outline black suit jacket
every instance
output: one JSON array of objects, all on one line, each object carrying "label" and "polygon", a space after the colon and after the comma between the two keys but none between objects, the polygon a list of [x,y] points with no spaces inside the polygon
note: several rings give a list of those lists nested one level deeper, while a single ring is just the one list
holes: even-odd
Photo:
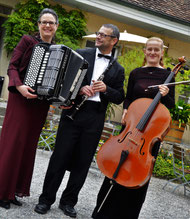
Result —
[{"label": "black suit jacket", "polygon": [[[114,62],[113,66],[111,68],[106,74],[103,80],[107,87],[107,89],[105,93],[100,92],[101,106],[101,110],[106,111],[107,106],[109,102],[111,102],[117,104],[121,104],[124,99],[124,92],[123,88],[124,76],[124,69],[118,62]],[[76,51],[80,54],[88,61],[89,65],[87,72],[87,73],[81,86],[90,85],[91,80],[94,67],[95,57],[96,53],[96,49],[94,48],[90,48],[86,49],[80,49]]]}]

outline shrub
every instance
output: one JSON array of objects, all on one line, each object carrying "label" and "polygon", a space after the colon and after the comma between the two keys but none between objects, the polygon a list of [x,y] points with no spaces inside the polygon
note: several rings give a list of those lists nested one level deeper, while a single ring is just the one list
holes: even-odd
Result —
[{"label": "shrub", "polygon": [[37,21],[39,13],[41,12],[41,10],[48,7],[53,9],[57,12],[59,19],[60,24],[58,29],[56,33],[56,42],[59,44],[63,44],[73,49],[79,48],[79,41],[85,33],[86,27],[86,21],[85,17],[82,12],[76,10],[72,10],[68,12],[63,8],[59,5],[52,5],[46,0],[30,0],[26,1],[22,1],[15,6],[15,10],[12,14],[8,16],[8,18],[3,25],[5,28],[5,34],[4,38],[5,48],[8,54],[12,52],[20,40],[21,37],[25,34],[33,34],[38,31]]},{"label": "shrub", "polygon": [[168,155],[168,152],[166,152],[162,150],[161,150],[158,155],[154,168],[153,173],[153,175],[157,177],[170,179],[175,178],[174,172],[173,171],[173,159],[171,154]]},{"label": "shrub", "polygon": [[182,123],[187,124],[190,120],[190,105],[186,103],[182,100],[178,100],[175,105],[174,108],[170,109],[169,109],[172,120],[179,121],[179,126],[180,128]]},{"label": "shrub", "polygon": [[130,72],[134,69],[138,67],[141,67],[143,63],[144,57],[143,48],[141,47],[134,47],[134,48],[127,51],[127,53],[122,56],[119,56],[118,58],[118,62],[124,67],[125,71],[125,75],[124,88],[125,92],[126,92],[128,80]]},{"label": "shrub", "polygon": [[[155,164],[153,172],[153,175],[156,177],[170,179],[176,178],[176,175],[174,174],[173,167],[173,157],[171,153],[167,153],[169,152],[162,149],[161,149],[159,153],[156,161]],[[175,164],[176,163],[178,168],[181,168],[181,161],[177,160],[175,160]],[[189,169],[190,168],[188,163],[186,164],[185,165],[185,169]],[[190,174],[188,174],[187,176],[186,174],[186,179],[189,180],[190,180]]]}]

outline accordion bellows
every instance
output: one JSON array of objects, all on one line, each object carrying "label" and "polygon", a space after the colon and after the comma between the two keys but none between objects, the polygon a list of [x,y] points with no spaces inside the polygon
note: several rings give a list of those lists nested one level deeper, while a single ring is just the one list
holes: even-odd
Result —
[{"label": "accordion bellows", "polygon": [[29,86],[34,89],[39,98],[49,100],[54,103],[61,105],[69,106],[75,99],[77,95],[87,71],[88,65],[87,61],[79,54],[65,45],[53,45],[46,43],[40,43],[35,45],[24,80],[24,84]]}]

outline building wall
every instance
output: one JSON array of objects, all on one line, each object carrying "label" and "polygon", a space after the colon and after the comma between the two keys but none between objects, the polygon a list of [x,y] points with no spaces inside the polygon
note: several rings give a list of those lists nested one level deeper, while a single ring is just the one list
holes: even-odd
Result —
[{"label": "building wall", "polygon": [[[160,34],[152,32],[145,30],[142,28],[138,28],[134,26],[131,26],[126,23],[121,23],[114,20],[108,19],[102,16],[98,16],[94,14],[86,12],[83,11],[87,19],[87,34],[91,34],[98,30],[101,25],[105,23],[112,23],[118,26],[121,32],[125,31],[126,29],[128,33],[131,33],[147,37],[153,36],[157,36],[162,38],[164,41],[165,45],[169,47],[168,50],[168,55],[174,58],[177,58],[183,55],[188,59],[190,59],[190,43],[183,42],[175,39],[173,39],[163,35],[165,33]],[[1,55],[0,68],[0,76],[6,76],[2,93],[2,98],[6,99],[7,97],[7,88],[6,90],[8,80],[6,75],[7,69],[8,64],[10,57],[7,57],[7,53],[3,50]],[[0,4],[1,4],[14,7],[15,4],[19,2],[20,1],[8,0],[6,1],[6,5],[4,0],[0,0]],[[65,5],[62,6],[67,10],[71,10],[72,8]],[[131,46],[135,45],[139,45],[127,42],[126,45]],[[81,46],[84,47],[85,45],[85,40],[81,41]]]},{"label": "building wall", "polygon": [[[8,92],[7,87],[8,83],[7,68],[9,63],[10,57],[11,56],[7,56],[7,54],[5,50],[5,48],[4,50],[2,46],[2,51],[0,53],[0,76],[4,76],[5,78],[2,91],[1,96],[1,98],[5,99],[6,101],[8,97]],[[0,5],[1,5],[14,8],[14,7],[19,1],[12,0],[8,0],[4,1],[5,0],[0,0]]]},{"label": "building wall", "polygon": [[[146,37],[156,36],[161,38],[164,40],[164,44],[169,47],[168,50],[168,55],[174,58],[177,58],[183,55],[184,57],[185,55],[187,59],[190,59],[190,55],[189,51],[190,47],[190,41],[189,43],[174,39],[175,38],[171,38],[164,35],[164,30],[161,34],[149,31],[146,30],[142,28],[136,28],[138,27],[128,25],[127,22],[125,23],[118,22],[114,20],[108,19],[102,16],[98,16],[94,14],[90,13],[84,12],[87,18],[87,25],[88,31],[87,29],[87,34],[91,34],[98,30],[98,29],[102,24],[106,23],[110,23],[114,24],[118,26],[121,32],[123,32],[125,29],[129,33],[140,35]],[[132,43],[127,43],[130,44]]]},{"label": "building wall", "polygon": [[[114,20],[109,19],[103,16],[98,16],[94,14],[87,12],[83,11],[87,19],[87,34],[91,34],[98,30],[101,25],[107,23],[111,23],[117,25],[122,33],[125,29],[129,33],[140,35],[146,37],[155,36],[160,37],[164,40],[164,44],[169,47],[168,48],[168,55],[174,58],[177,58],[181,56],[186,56],[187,59],[190,59],[190,43],[188,43],[165,36],[163,30],[162,34],[157,33],[148,31],[142,28],[136,28],[138,27],[128,25],[126,20],[126,23],[122,23]],[[7,73],[7,69],[10,57],[8,57],[4,49],[1,54],[0,67],[0,76],[5,76],[5,80],[1,97],[4,99],[7,99],[8,94],[7,90],[8,78],[6,75]],[[110,119],[117,122],[120,122],[122,111],[122,103],[116,110],[116,116],[113,118]],[[14,7],[14,5],[18,2],[20,2],[18,0],[14,1],[15,0],[7,0],[5,4],[5,0],[0,0],[0,4],[1,4]],[[63,5],[63,6],[66,10],[70,10],[74,8],[68,7],[70,6]],[[138,44],[126,43],[126,45],[131,46],[138,46]],[[84,39],[81,43],[81,47],[84,47],[86,43]]]}]

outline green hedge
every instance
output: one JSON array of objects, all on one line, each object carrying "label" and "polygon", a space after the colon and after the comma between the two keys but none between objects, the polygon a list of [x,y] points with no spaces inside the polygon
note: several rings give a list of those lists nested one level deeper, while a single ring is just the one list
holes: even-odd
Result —
[{"label": "green hedge", "polygon": [[32,34],[38,31],[37,20],[40,13],[42,9],[46,8],[50,8],[54,9],[57,13],[59,18],[59,25],[58,29],[56,33],[56,42],[59,44],[63,44],[73,49],[79,48],[79,41],[82,37],[82,36],[86,34],[86,20],[84,14],[80,11],[76,10],[72,10],[68,12],[60,5],[52,5],[46,0],[30,0],[26,1],[22,1],[16,5],[14,11],[8,18],[3,25],[5,29],[5,34],[4,38],[5,48],[8,54],[12,52],[20,40],[21,37],[25,34]]}]

